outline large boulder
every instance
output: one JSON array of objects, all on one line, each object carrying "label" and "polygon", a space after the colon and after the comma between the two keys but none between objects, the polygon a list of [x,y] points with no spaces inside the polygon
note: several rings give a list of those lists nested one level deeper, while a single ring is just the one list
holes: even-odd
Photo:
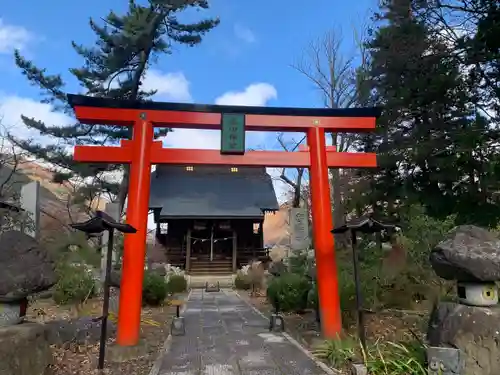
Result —
[{"label": "large boulder", "polygon": [[457,227],[448,234],[445,239],[438,244],[432,251],[430,257],[430,262],[436,274],[442,278],[449,280],[455,280],[467,282],[491,282],[500,280],[500,240],[492,233],[485,229],[470,225],[465,225]]},{"label": "large boulder", "polygon": [[50,346],[46,336],[46,328],[43,324],[29,323],[24,323],[15,326],[0,328],[0,374],[5,375],[44,375],[49,374],[49,366],[52,364],[53,358]]},{"label": "large boulder", "polygon": [[464,358],[464,374],[471,375],[500,375],[500,307],[491,308],[468,306],[450,302],[443,302],[435,307],[430,317],[427,338],[430,345],[438,347],[450,347],[459,349]]},{"label": "large boulder", "polygon": [[47,290],[57,282],[54,259],[50,255],[33,237],[18,231],[8,231],[0,234],[0,302],[6,302],[19,300],[38,292]]}]

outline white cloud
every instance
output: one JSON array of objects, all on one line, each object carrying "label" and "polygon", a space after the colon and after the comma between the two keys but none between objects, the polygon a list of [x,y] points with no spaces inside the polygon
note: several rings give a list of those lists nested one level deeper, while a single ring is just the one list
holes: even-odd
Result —
[{"label": "white cloud", "polygon": [[273,85],[266,83],[256,83],[248,85],[243,91],[229,91],[218,97],[215,101],[216,104],[223,105],[259,106],[265,106],[270,100],[277,99],[277,90]]},{"label": "white cloud", "polygon": [[281,174],[282,170],[281,168],[266,168],[267,173],[271,176],[273,183],[277,199],[280,204],[286,202],[290,198],[291,188],[289,185],[280,179]]},{"label": "white cloud", "polygon": [[251,44],[257,42],[256,37],[252,30],[249,29],[249,28],[239,24],[235,24],[234,27],[234,33],[237,38],[247,43]]},{"label": "white cloud", "polygon": [[[58,112],[54,112],[52,106],[32,99],[13,95],[4,95],[0,92],[0,123],[15,136],[25,139],[32,139],[43,143],[54,142],[54,139],[46,137],[42,138],[36,130],[28,129],[23,123],[20,116],[24,115],[43,122],[49,125],[70,125],[74,121],[71,117]],[[145,89],[158,89],[157,95],[159,100],[169,99],[179,101],[192,100],[189,91],[189,82],[182,73],[176,73],[164,74],[153,70],[146,78],[144,83]],[[216,99],[216,104],[227,104],[249,106],[265,106],[269,101],[277,98],[277,90],[271,85],[267,83],[256,83],[248,86],[243,90],[227,92]],[[183,148],[220,149],[220,131],[199,130],[191,129],[177,129],[166,137],[164,144],[169,147]],[[251,132],[247,138],[248,145],[255,147],[264,140],[263,133]],[[276,185],[278,197],[282,195],[283,188]],[[276,174],[270,169],[271,173]]]},{"label": "white cloud", "polygon": [[21,118],[21,115],[44,122],[48,126],[56,125],[57,126],[62,126],[71,124],[73,120],[70,117],[59,112],[54,112],[53,107],[49,104],[41,103],[31,99],[17,96],[4,96],[0,95],[0,120],[2,127],[15,136],[21,138],[26,139],[35,138],[39,141],[46,141],[45,139],[41,139],[39,134],[36,130],[28,129],[24,124]]},{"label": "white cloud", "polygon": [[32,39],[32,34],[28,30],[23,27],[14,25],[6,24],[0,17],[0,54],[9,54],[15,49],[24,49],[29,41]]},{"label": "white cloud", "polygon": [[[164,141],[164,144],[169,147],[182,148],[209,149],[220,149],[220,131],[212,130],[184,129],[174,129],[174,131],[168,135]],[[260,106],[264,106],[271,100],[277,98],[277,91],[271,84],[265,83],[256,83],[248,86],[242,91],[230,91],[223,94],[215,100],[216,104],[223,105]],[[254,147],[263,139],[264,134],[259,132],[250,132],[247,138],[247,146]]]},{"label": "white cloud", "polygon": [[149,69],[145,76],[142,85],[142,90],[158,90],[154,98],[158,100],[169,101],[188,102],[193,100],[190,93],[190,83],[182,72],[163,73],[157,70]]},{"label": "white cloud", "polygon": [[174,129],[174,131],[168,134],[164,141],[164,145],[168,147],[180,148],[184,149],[188,148],[199,149],[216,149],[220,148],[220,131],[212,130],[184,129]]},{"label": "white cloud", "polygon": [[[243,91],[230,91],[223,94],[215,100],[216,104],[223,105],[262,106],[267,105],[269,101],[277,98],[277,91],[275,87],[267,83],[255,83],[248,86]],[[210,130],[180,129],[176,129],[165,138],[164,143],[167,147],[186,148],[209,149],[220,149],[220,131]],[[272,168],[267,168],[267,172],[271,175],[278,200],[282,202],[287,199],[290,189],[288,185],[278,179],[282,169]],[[249,132],[247,138],[247,146],[251,147],[255,147],[264,141],[266,132]]]}]

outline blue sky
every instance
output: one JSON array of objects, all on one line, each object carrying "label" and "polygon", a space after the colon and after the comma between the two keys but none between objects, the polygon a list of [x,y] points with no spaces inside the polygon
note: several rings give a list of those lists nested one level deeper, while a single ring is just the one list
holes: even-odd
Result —
[{"label": "blue sky", "polygon": [[[183,19],[197,19],[205,15],[220,16],[221,25],[208,34],[201,45],[193,48],[175,46],[171,55],[161,57],[148,76],[146,86],[158,89],[158,100],[229,104],[309,107],[322,106],[322,100],[313,84],[290,66],[299,59],[310,42],[334,28],[343,32],[344,40],[343,49],[348,56],[355,50],[352,35],[355,28],[360,29],[367,21],[375,4],[374,0],[341,1],[337,0],[312,0],[308,2],[273,0],[238,1],[234,0],[213,0],[209,12],[190,12],[183,15]],[[25,114],[53,124],[68,123],[72,120],[61,114],[51,112],[51,107],[40,103],[37,88],[31,87],[13,64],[12,48],[19,48],[40,67],[45,67],[50,73],[61,73],[68,81],[68,92],[80,92],[68,72],[68,68],[80,66],[81,60],[73,51],[70,44],[72,40],[85,45],[92,45],[94,36],[88,25],[89,18],[100,19],[112,8],[118,13],[126,8],[127,0],[90,0],[79,2],[56,0],[46,1],[19,0],[3,2],[0,27],[0,112],[3,124],[10,127],[15,126],[18,134],[31,137],[37,135],[22,128],[18,115]],[[168,136],[166,146],[202,148],[218,148],[219,134],[180,130]],[[275,134],[260,134],[248,138],[250,147],[276,148]]]}]

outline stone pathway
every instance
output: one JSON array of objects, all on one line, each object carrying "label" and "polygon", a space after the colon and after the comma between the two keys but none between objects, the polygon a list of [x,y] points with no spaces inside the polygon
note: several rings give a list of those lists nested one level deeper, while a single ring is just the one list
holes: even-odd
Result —
[{"label": "stone pathway", "polygon": [[208,292],[194,289],[191,294],[184,313],[186,328],[186,336],[173,336],[170,347],[161,359],[158,375],[314,375],[327,374],[310,357],[280,333],[270,333],[268,329],[268,321],[249,306],[233,290],[224,290],[220,292]]}]

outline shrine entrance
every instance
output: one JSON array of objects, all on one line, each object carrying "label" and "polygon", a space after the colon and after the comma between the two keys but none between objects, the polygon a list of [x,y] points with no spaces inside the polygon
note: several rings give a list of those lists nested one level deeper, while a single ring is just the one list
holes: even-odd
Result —
[{"label": "shrine entrance", "polygon": [[210,223],[210,225],[199,228],[196,227],[192,230],[190,238],[191,244],[191,252],[190,256],[191,260],[203,260],[210,261],[226,259],[232,259],[233,253],[233,232],[231,228],[221,228],[221,226],[216,223]]},{"label": "shrine entrance", "polygon": [[[338,279],[333,238],[330,232],[333,228],[330,197],[328,168],[372,168],[377,166],[375,153],[343,153],[326,149],[325,132],[356,132],[373,131],[379,111],[371,108],[353,109],[312,109],[265,107],[249,107],[122,101],[68,94],[68,99],[79,122],[87,124],[133,126],[132,140],[123,140],[120,146],[75,146],[74,157],[77,161],[93,163],[126,163],[130,165],[127,223],[136,228],[138,233],[125,235],[120,296],[117,343],[121,345],[136,345],[139,340],[143,276],[152,164],[171,164],[191,166],[202,165],[291,167],[309,168],[313,230],[322,330],[325,337],[335,339],[341,332],[341,314],[338,287]],[[154,141],[154,127],[187,128],[221,130],[221,150],[192,150],[163,148],[161,141]],[[282,131],[306,133],[308,148],[295,152],[265,151],[245,151],[245,131]]]}]

